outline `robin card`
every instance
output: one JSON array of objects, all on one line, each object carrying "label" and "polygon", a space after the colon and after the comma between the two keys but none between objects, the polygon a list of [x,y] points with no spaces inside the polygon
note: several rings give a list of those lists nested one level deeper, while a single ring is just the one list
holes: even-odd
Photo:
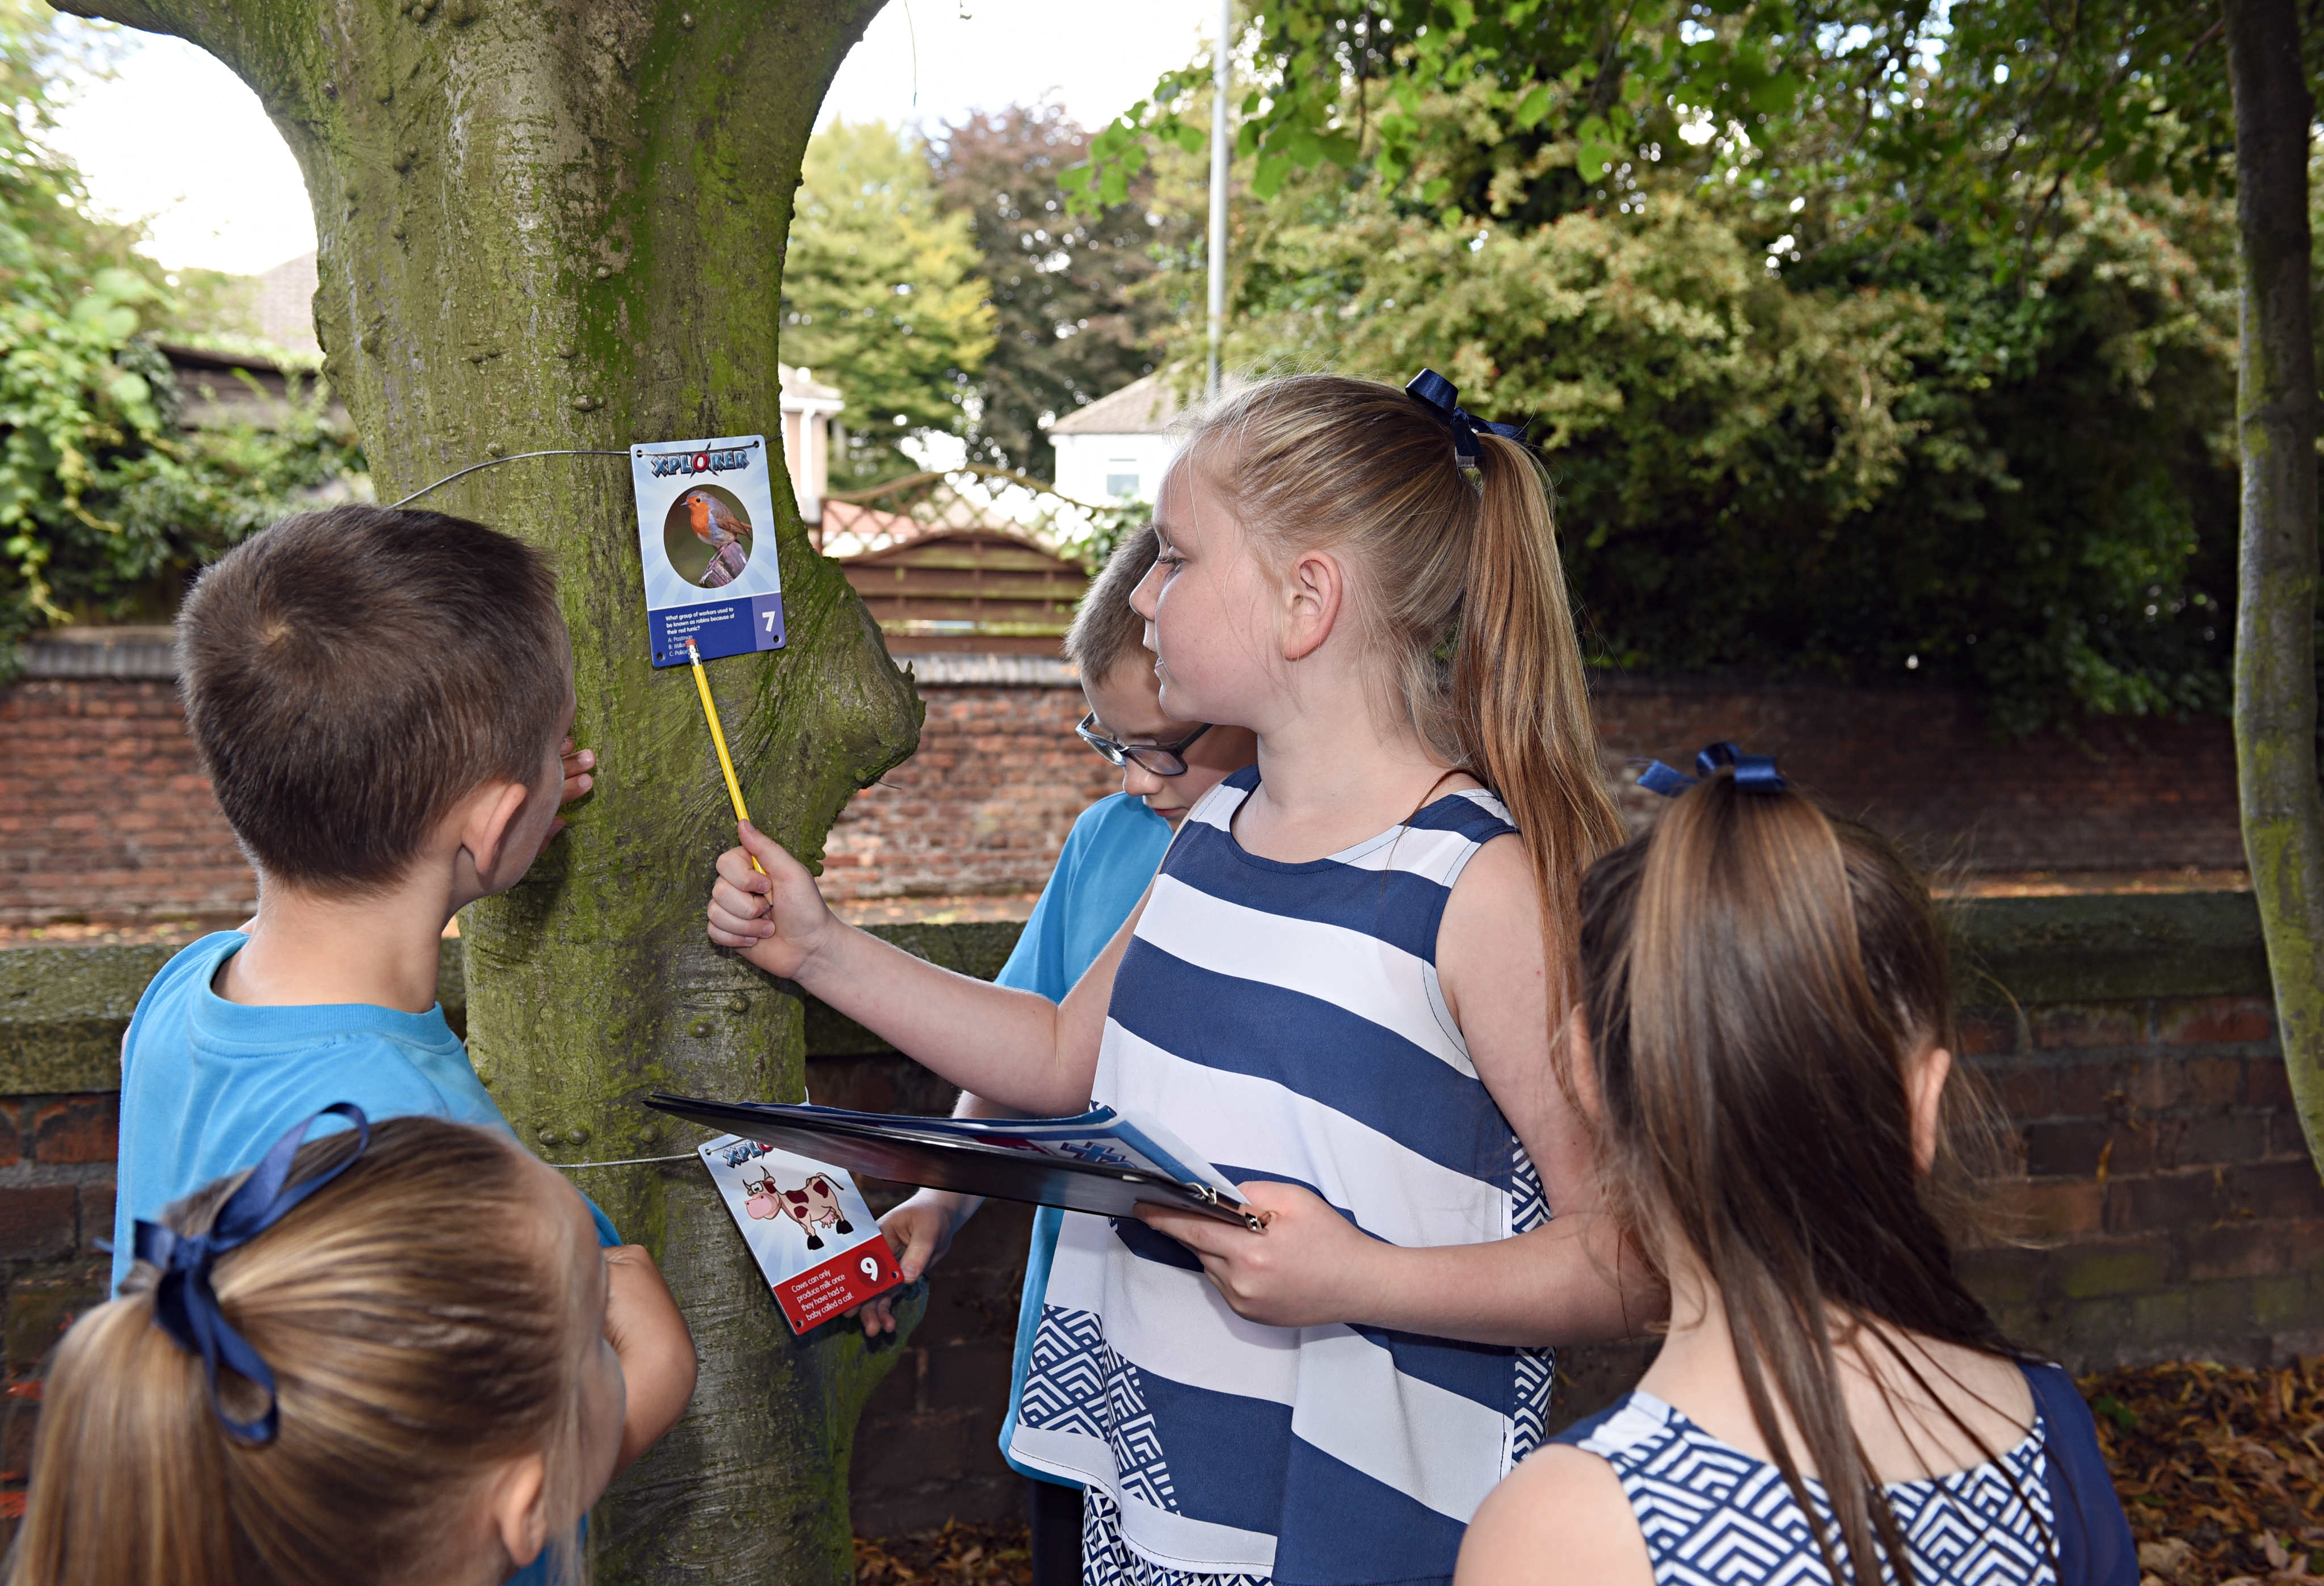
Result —
[{"label": "robin card", "polygon": [[689,638],[704,659],[782,647],[784,639],[781,586],[775,544],[775,512],[770,469],[777,464],[761,435],[636,444],[631,449],[651,654],[655,667],[686,664]]}]

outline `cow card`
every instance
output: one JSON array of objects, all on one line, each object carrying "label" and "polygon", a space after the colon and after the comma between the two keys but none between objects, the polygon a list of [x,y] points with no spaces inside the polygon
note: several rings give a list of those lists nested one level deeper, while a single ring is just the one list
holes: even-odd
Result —
[{"label": "cow card", "polygon": [[699,1151],[793,1332],[801,1333],[902,1283],[897,1260],[853,1180],[847,1172],[729,1134],[700,1145]]},{"label": "cow card", "polygon": [[705,659],[783,647],[784,630],[769,447],[761,435],[632,445],[631,452],[652,661],[657,668],[688,663],[688,638]]}]

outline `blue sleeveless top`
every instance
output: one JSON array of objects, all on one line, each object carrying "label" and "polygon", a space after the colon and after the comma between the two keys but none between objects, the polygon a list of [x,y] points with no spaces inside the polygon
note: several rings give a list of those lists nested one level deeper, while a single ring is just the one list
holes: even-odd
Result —
[{"label": "blue sleeveless top", "polygon": [[[1245,853],[1230,824],[1259,778],[1250,767],[1216,786],[1190,813],[1167,854],[1117,975],[1093,1089],[1097,1100],[1157,1120],[1238,1183],[1266,1179],[1306,1186],[1377,1239],[1412,1248],[1508,1238],[1546,1219],[1537,1176],[1473,1067],[1436,982],[1435,937],[1451,889],[1483,842],[1514,832],[1499,800],[1479,789],[1438,798],[1405,825],[1323,860],[1288,865]],[[1548,1352],[1471,1344],[1360,1325],[1274,1328],[1236,1317],[1185,1249],[1135,1222],[1066,1213],[1049,1278],[1010,1456],[1091,1488],[1118,1517],[1121,1541],[1158,1572],[1249,1576],[1286,1586],[1372,1586],[1449,1580],[1465,1525],[1492,1486],[1537,1443],[1552,1372]]]},{"label": "blue sleeveless top", "polygon": [[[2028,1435],[1997,1460],[1937,1477],[1890,1484],[1885,1489],[1904,1537],[1916,1586],[2138,1586],[2135,1547],[2098,1447],[2093,1419],[2070,1379],[2055,1366],[2023,1367],[2036,1408]],[[1605,1458],[1619,1479],[1645,1539],[1656,1586],[1832,1586],[1805,1517],[1775,1466],[1728,1445],[1651,1394],[1640,1391],[1554,1438]],[[1820,1526],[1830,1535],[1833,1517],[1819,1481],[1805,1479]],[[1833,1535],[1834,1554],[1845,1563],[1847,1551]],[[1898,1578],[1884,1559],[1884,1579]]]}]

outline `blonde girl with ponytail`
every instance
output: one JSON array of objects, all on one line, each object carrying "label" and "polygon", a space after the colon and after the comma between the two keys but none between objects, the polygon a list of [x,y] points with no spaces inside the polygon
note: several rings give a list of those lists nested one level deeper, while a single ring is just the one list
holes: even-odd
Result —
[{"label": "blonde girl with ponytail", "polygon": [[1621,834],[1602,780],[1543,472],[1512,431],[1472,420],[1443,379],[1425,373],[1408,390],[1324,375],[1254,384],[1200,416],[1160,493],[1157,565],[1132,595],[1171,717],[1249,727],[1259,763],[1224,780],[1189,812],[1139,907],[1062,1005],[952,975],[836,921],[804,867],[751,827],[720,862],[709,935],[822,998],[977,1096],[1038,1116],[1079,1112],[1094,1098],[1159,1122],[1232,1177],[1270,1221],[1262,1233],[1148,1208],[1139,1222],[1065,1217],[1010,1454],[1087,1488],[1084,1579],[1154,1586],[1204,1581],[1354,1586],[1447,1581],[1472,1510],[1540,1435],[1554,1345],[1622,1333],[1657,1312],[1655,1295],[1618,1292],[1619,1252],[1596,1207],[1585,1134],[1554,1077],[1550,1048],[1568,1008],[1579,876]]},{"label": "blonde girl with ponytail", "polygon": [[1572,1428],[1505,1483],[1480,1512],[1461,1559],[1459,1586],[2138,1586],[2138,1561],[2084,1401],[2063,1371],[2015,1350],[1956,1272],[1947,1231],[1994,1151],[1974,1079],[1954,1065],[1944,935],[1923,886],[1889,843],[1790,789],[1771,761],[1720,744],[1704,751],[1697,780],[1656,765],[1641,781],[1677,799],[1655,828],[1602,859],[1583,882],[1580,939],[1582,998],[1565,1051],[1569,1083],[1594,1128],[1610,1209],[1671,1288],[1671,1321],[1658,1358],[1628,1399]]},{"label": "blonde girl with ponytail", "polygon": [[578,1582],[576,1529],[621,1457],[625,1393],[622,1365],[606,1336],[609,1264],[641,1251],[602,1251],[586,1203],[560,1176],[502,1134],[417,1115],[371,1124],[352,1103],[338,1104],[353,1128],[301,1145],[317,1115],[290,1130],[258,1167],[213,1185],[137,1228],[138,1259],[117,1298],[81,1316],[62,1341],[45,1382],[25,1509],[5,1571],[9,1586],[496,1586],[546,1555],[549,1581]]}]

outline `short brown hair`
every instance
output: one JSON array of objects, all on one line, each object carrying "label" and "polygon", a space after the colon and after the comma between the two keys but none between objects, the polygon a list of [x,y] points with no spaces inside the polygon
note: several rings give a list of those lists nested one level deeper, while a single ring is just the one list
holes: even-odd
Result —
[{"label": "short brown hair", "polygon": [[[581,1362],[598,1326],[572,1293],[571,1270],[521,1147],[502,1134],[416,1115],[375,1122],[362,1157],[263,1234],[218,1258],[212,1277],[221,1312],[275,1374],[281,1425],[272,1443],[244,1445],[226,1434],[207,1397],[203,1364],[154,1322],[155,1268],[139,1262],[115,1300],[87,1313],[64,1338],[44,1387],[23,1519],[13,1554],[9,1586],[279,1586],[328,1580],[352,1586],[445,1577],[447,1516],[495,1464],[538,1452],[546,1459],[549,1511],[578,1514],[586,1474],[576,1469]],[[169,1208],[161,1221],[182,1234],[204,1233],[244,1175],[235,1175]],[[300,1148],[288,1182],[300,1184],[346,1160],[357,1137],[342,1131]],[[253,1388],[222,1370],[218,1390],[233,1414],[253,1415]],[[571,1536],[551,1522],[553,1572],[569,1577]]]},{"label": "short brown hair", "polygon": [[346,505],[290,517],[235,549],[203,574],[179,617],[179,668],[188,718],[217,797],[244,850],[262,875],[327,892],[359,891],[392,883],[408,869],[430,829],[457,800],[490,779],[532,783],[570,690],[569,646],[549,563],[530,547],[480,524],[438,512]]},{"label": "short brown hair", "polygon": [[1158,550],[1157,534],[1150,523],[1136,530],[1119,542],[1084,595],[1065,641],[1065,650],[1084,683],[1099,683],[1127,660],[1146,659],[1143,650],[1144,620],[1130,607],[1130,595],[1154,565]]}]

